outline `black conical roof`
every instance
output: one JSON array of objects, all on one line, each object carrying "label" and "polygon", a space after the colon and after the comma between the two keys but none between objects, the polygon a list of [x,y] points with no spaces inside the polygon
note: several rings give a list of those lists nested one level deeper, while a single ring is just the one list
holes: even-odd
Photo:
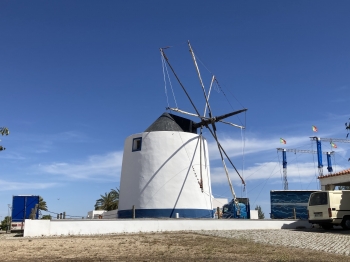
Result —
[{"label": "black conical roof", "polygon": [[158,119],[145,130],[145,132],[160,131],[177,131],[184,132],[184,131],[175,121],[171,116],[171,115],[167,113],[163,113]]}]

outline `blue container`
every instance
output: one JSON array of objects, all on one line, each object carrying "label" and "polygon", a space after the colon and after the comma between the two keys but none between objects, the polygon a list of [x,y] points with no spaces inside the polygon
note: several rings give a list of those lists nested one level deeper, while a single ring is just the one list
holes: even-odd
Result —
[{"label": "blue container", "polygon": [[237,208],[233,200],[232,200],[227,204],[223,206],[223,218],[233,218],[250,219],[250,208],[249,199],[247,198],[237,198],[239,204],[238,204],[240,209],[239,216],[237,213]]},{"label": "blue container", "polygon": [[279,191],[270,191],[271,211],[270,215],[271,219],[294,219],[294,209],[295,211],[296,219],[300,219],[307,220],[308,218],[308,214],[307,207],[309,198],[312,192],[316,192],[319,190],[283,190]]},{"label": "blue container", "polygon": [[[32,209],[36,207],[34,206],[39,203],[39,196],[29,195],[20,195],[18,196],[13,196],[12,207],[12,222],[24,222],[25,219],[29,219]],[[35,214],[35,219],[38,219],[39,214],[39,210],[38,208]]]}]

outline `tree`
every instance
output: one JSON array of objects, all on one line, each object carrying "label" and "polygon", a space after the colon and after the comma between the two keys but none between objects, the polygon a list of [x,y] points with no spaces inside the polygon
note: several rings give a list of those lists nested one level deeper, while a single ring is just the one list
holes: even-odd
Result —
[{"label": "tree", "polygon": [[52,219],[52,216],[50,215],[43,215],[41,219],[45,219],[50,220]]},{"label": "tree", "polygon": [[2,222],[1,220],[0,229],[3,230],[8,230],[6,229],[10,228],[11,222],[11,217],[7,216],[6,216]]},{"label": "tree", "polygon": [[262,210],[260,205],[257,205],[255,208],[255,210],[258,210],[258,218],[260,219],[264,219],[265,218],[264,213]]},{"label": "tree", "polygon": [[105,210],[107,211],[114,210],[118,209],[119,199],[119,189],[117,188],[115,189],[110,189],[112,190],[108,193],[103,194],[105,195],[100,195],[101,197],[100,199],[96,200],[95,206],[95,210]]},{"label": "tree", "polygon": [[[10,135],[8,134],[10,133],[7,127],[0,127],[0,133],[2,136],[4,135],[8,136],[6,135]],[[0,151],[2,151],[6,149],[6,148],[0,145]]]},{"label": "tree", "polygon": [[119,189],[117,188],[115,189],[111,189],[111,192],[110,192],[114,197],[114,198],[118,200],[119,203]]},{"label": "tree", "polygon": [[41,196],[39,196],[39,210],[48,211],[48,210],[47,206],[46,201],[45,202]]}]

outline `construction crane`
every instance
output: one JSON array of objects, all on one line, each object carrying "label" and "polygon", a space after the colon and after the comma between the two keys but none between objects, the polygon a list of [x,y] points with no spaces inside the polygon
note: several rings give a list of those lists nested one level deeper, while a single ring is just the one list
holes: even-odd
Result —
[{"label": "construction crane", "polygon": [[[277,148],[277,151],[282,151],[283,176],[284,190],[288,190],[287,170],[287,161],[286,152],[303,153],[307,153],[318,154],[318,151],[309,150],[295,149],[291,149]],[[322,153],[327,155],[327,160],[328,166],[327,168],[330,173],[333,172],[332,166],[331,163],[331,155],[332,155],[336,152],[332,151],[330,152],[322,152]],[[321,165],[323,168],[322,161],[322,156],[321,159]]]},{"label": "construction crane", "polygon": [[[327,141],[331,143],[331,144],[334,142],[346,143],[350,143],[350,140],[348,139],[327,138],[312,137],[310,137],[311,141],[316,141],[317,150],[318,160],[318,164],[319,176],[323,176],[323,171],[322,158],[321,141]],[[327,160],[328,162],[328,157]]]}]

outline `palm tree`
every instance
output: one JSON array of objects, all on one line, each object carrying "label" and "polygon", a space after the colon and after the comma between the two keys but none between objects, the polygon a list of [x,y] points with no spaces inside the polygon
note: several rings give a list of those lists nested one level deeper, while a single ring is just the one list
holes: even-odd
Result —
[{"label": "palm tree", "polygon": [[117,188],[115,189],[110,189],[112,190],[108,193],[103,194],[105,195],[100,195],[101,197],[100,199],[96,200],[95,206],[95,210],[105,210],[107,211],[114,210],[118,209],[119,199],[119,189]]},{"label": "palm tree", "polygon": [[[2,136],[4,135],[8,136],[6,135],[9,135],[10,132],[9,132],[8,128],[4,127],[0,127],[0,133]],[[2,151],[6,149],[6,148],[0,145],[0,151]]]},{"label": "palm tree", "polygon": [[41,196],[39,196],[39,210],[48,211],[46,201],[45,202]]},{"label": "palm tree", "polygon": [[118,188],[114,189],[111,189],[111,192],[110,192],[115,198],[119,203],[119,192],[120,192]]}]

